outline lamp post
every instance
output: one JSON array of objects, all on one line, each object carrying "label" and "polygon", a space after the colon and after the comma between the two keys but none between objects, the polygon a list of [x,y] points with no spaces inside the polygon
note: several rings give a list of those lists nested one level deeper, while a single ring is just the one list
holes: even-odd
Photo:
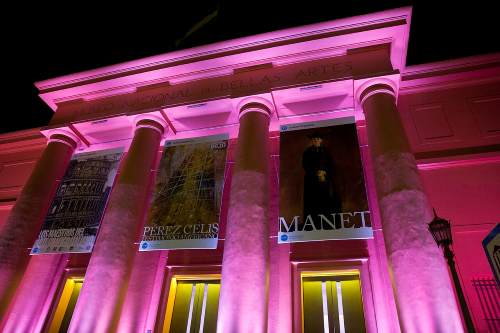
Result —
[{"label": "lamp post", "polygon": [[451,226],[449,221],[439,218],[433,207],[434,215],[434,219],[428,224],[428,228],[436,242],[438,246],[442,246],[444,250],[444,256],[447,260],[452,276],[454,285],[460,305],[462,314],[466,325],[467,331],[470,333],[476,333],[470,314],[467,305],[455,267],[454,254],[450,247],[453,243],[451,232]]}]

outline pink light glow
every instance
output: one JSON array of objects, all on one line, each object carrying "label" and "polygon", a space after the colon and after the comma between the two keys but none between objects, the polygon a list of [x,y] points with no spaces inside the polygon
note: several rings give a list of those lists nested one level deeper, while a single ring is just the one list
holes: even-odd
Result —
[{"label": "pink light glow", "polygon": [[[55,101],[79,98],[88,98],[89,94],[100,91],[121,90],[126,89],[133,90],[136,83],[156,83],[160,80],[171,80],[177,77],[184,77],[187,81],[186,72],[200,79],[205,75],[220,75],[224,73],[229,74],[235,66],[240,67],[246,63],[256,64],[259,60],[267,62],[282,59],[283,55],[303,54],[309,50],[318,50],[327,48],[337,45],[362,45],[371,41],[387,38],[392,39],[395,46],[391,53],[391,61],[394,67],[402,69],[404,65],[409,29],[405,29],[406,25],[374,30],[370,30],[370,26],[379,22],[381,16],[388,20],[398,20],[403,16],[407,16],[407,22],[411,21],[411,6],[364,15],[272,32],[193,48],[136,60],[52,79],[37,82],[36,85],[42,92],[41,96],[51,108],[56,109]],[[311,40],[292,43],[296,39],[319,34],[324,34],[328,32],[337,32],[337,36],[329,39]],[[364,28],[363,33],[339,35],[338,31],[350,29],[354,26]],[[144,72],[133,75],[125,75],[128,71],[144,69]],[[161,64],[166,67],[153,71],[147,69],[153,66],[157,66]],[[253,47],[257,45],[261,47],[257,50],[248,51],[247,47]],[[121,77],[109,79],[110,75],[120,74]],[[221,57],[220,53],[229,51],[230,55]],[[287,39],[290,44],[276,44]],[[100,82],[89,83],[85,81],[96,80]]]},{"label": "pink light glow", "polygon": [[35,328],[43,323],[44,315],[47,314],[50,303],[46,303],[45,300],[48,296],[53,296],[61,275],[62,269],[67,259],[67,255],[55,254],[54,255],[34,256],[31,260],[15,299],[9,317],[2,332],[22,333],[35,331]]},{"label": "pink light glow", "polygon": [[[498,60],[498,54],[404,68],[411,16],[411,7],[397,9],[242,38],[146,58],[36,83],[45,102],[57,112],[51,128],[42,130],[45,136],[60,130],[82,142],[77,153],[130,145],[134,134],[134,118],[152,115],[169,130],[162,141],[230,132],[230,138],[239,144],[255,140],[255,134],[238,138],[240,108],[250,97],[267,100],[272,111],[266,141],[275,145],[270,164],[265,157],[259,158],[271,168],[271,200],[258,201],[267,195],[252,189],[268,180],[262,174],[247,170],[228,178],[226,184],[241,182],[231,193],[225,192],[225,208],[232,199],[230,212],[221,212],[221,218],[240,222],[230,226],[222,225],[218,249],[198,257],[187,251],[137,254],[136,260],[118,259],[103,250],[94,252],[80,300],[91,304],[90,310],[75,311],[73,331],[106,331],[116,325],[121,333],[154,330],[162,297],[165,266],[173,262],[181,266],[220,263],[223,244],[234,253],[224,254],[219,320],[233,331],[254,333],[256,325],[271,332],[300,330],[300,271],[314,262],[313,255],[303,262],[291,261],[293,245],[276,243],[277,224],[272,224],[269,238],[267,222],[277,220],[277,193],[279,154],[279,136],[269,138],[269,131],[276,132],[280,125],[352,116],[361,124],[365,118],[358,96],[374,82],[389,84],[397,94],[397,107],[410,142],[411,151],[397,162],[404,166],[412,164],[411,152],[415,154],[419,168],[411,176],[399,175],[400,166],[374,176],[369,148],[376,140],[367,141],[365,129],[360,129],[363,160],[375,238],[365,241],[366,248],[355,248],[357,265],[360,272],[368,332],[400,332],[400,325],[405,332],[461,332],[456,307],[442,255],[425,238],[421,225],[428,217],[425,212],[430,203],[445,217],[452,220],[458,266],[470,307],[479,314],[481,305],[467,281],[469,275],[491,273],[478,245],[498,214],[499,153],[490,149],[500,142],[488,129],[495,119],[485,105],[498,96],[498,84],[490,84],[500,73],[500,67],[469,69],[480,64],[491,64]],[[5,328],[8,332],[22,332],[42,329],[64,265],[53,257],[33,258],[19,290]],[[359,59],[359,73],[315,77],[334,58],[344,63]],[[387,179],[383,186],[402,179],[402,188],[413,182],[414,188],[395,191],[377,201],[374,177]],[[117,236],[111,247],[119,248],[115,257],[130,250],[135,238]],[[340,265],[341,260],[323,247],[322,257],[314,265]],[[148,194],[142,191],[131,199],[120,199],[118,212],[123,212]],[[110,225],[120,226],[125,219],[118,213],[108,213],[105,217]],[[263,77],[275,79],[281,75],[282,80],[252,90]],[[399,239],[401,227],[408,225],[409,246]],[[135,189],[123,188],[112,195],[117,197],[132,193]],[[393,156],[379,162],[384,165],[397,165]],[[385,210],[384,221],[397,221],[389,225],[382,223],[378,209]],[[419,173],[426,193],[414,184]],[[140,218],[130,218],[128,229],[133,229]],[[259,232],[253,243],[240,241]],[[266,204],[271,204],[271,217],[266,216]],[[101,239],[113,237],[103,229]],[[251,291],[240,300],[242,288]],[[155,167],[148,166],[143,173],[148,174]],[[371,47],[389,46],[374,52]],[[444,135],[426,135],[434,131]],[[476,316],[478,328],[482,319]]]}]

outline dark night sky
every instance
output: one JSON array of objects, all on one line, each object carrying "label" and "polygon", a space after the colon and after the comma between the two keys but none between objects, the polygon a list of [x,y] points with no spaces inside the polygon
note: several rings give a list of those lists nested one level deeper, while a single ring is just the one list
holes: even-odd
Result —
[{"label": "dark night sky", "polygon": [[[121,9],[96,6],[85,3],[87,7],[52,7],[43,1],[31,6],[31,20],[17,20],[10,27],[6,27],[5,50],[9,50],[5,72],[12,76],[8,88],[8,102],[3,111],[9,113],[8,121],[2,121],[0,133],[43,126],[47,125],[53,112],[37,95],[38,91],[33,82],[177,50],[174,41],[182,36],[194,25],[217,7],[217,2],[205,1],[201,5],[196,2],[178,1],[184,4],[166,3],[122,2]],[[309,1],[293,5],[288,1],[282,6],[277,5],[278,1],[270,2],[248,1],[246,6],[239,1],[230,4],[220,3],[217,19],[212,21],[179,48],[186,48],[271,31],[413,5],[407,61],[407,66],[500,51],[498,40],[499,27],[493,8],[482,8],[470,3],[458,6],[458,2],[453,2],[448,9],[402,2],[387,2],[383,5],[367,5],[363,2],[345,1],[341,4],[332,0],[330,5]]]}]

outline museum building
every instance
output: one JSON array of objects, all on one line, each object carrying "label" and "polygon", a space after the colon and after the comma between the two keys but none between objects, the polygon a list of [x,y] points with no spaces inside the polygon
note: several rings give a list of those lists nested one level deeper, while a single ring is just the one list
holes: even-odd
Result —
[{"label": "museum building", "polygon": [[[405,67],[411,20],[411,6],[215,43],[37,82],[40,96],[55,112],[48,126],[0,134],[0,329],[4,332],[211,332],[468,332],[447,261],[427,227],[436,216],[450,221],[458,280],[476,332],[500,332],[500,297],[494,274],[481,243],[500,220],[500,57],[498,53]],[[299,222],[281,217],[284,162],[281,138],[286,129],[324,121],[353,124],[357,138],[368,211],[339,214],[341,225],[329,223],[333,229],[349,229],[349,218],[362,217],[363,227],[370,227],[370,236],[329,238],[294,242],[286,239]],[[166,146],[178,139],[186,141],[224,134],[228,136],[219,212],[206,200],[217,197],[215,160],[207,155],[178,166],[172,193],[186,187],[184,175],[204,174],[204,208],[219,220],[209,228],[216,233],[216,248],[174,248],[143,251],[145,223]],[[41,231],[70,230],[80,225],[81,235],[96,241],[87,249],[49,247],[41,254],[34,245]],[[114,160],[94,156],[108,149],[123,149],[111,186],[106,180]],[[183,217],[178,207],[198,207],[191,194],[189,202],[177,196],[164,210]],[[335,161],[349,169],[350,159]],[[327,231],[308,223],[319,235]],[[303,189],[290,191],[301,199]],[[73,156],[93,156],[81,162]],[[321,222],[331,222],[321,214]]]}]

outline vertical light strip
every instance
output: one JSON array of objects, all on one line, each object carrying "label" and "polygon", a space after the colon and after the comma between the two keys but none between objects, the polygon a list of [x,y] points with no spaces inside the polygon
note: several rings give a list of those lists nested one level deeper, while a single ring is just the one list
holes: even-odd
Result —
[{"label": "vertical light strip", "polygon": [[186,333],[190,333],[191,323],[192,319],[192,315],[194,303],[195,294],[196,288],[196,284],[193,284],[192,288],[192,292],[190,304],[188,319],[186,331]]},{"label": "vertical light strip", "polygon": [[324,331],[325,333],[329,333],[329,329],[328,312],[327,300],[326,287],[326,282],[324,281],[322,281],[322,297],[323,313],[324,327]]},{"label": "vertical light strip", "polygon": [[339,315],[339,319],[340,333],[345,333],[344,318],[343,311],[342,298],[341,283],[340,281],[336,281],[337,291],[338,309]]},{"label": "vertical light strip", "polygon": [[208,287],[209,285],[205,283],[204,286],[204,291],[201,316],[200,322],[200,326],[199,333],[203,333],[204,324],[206,305],[207,295],[208,291]]}]

